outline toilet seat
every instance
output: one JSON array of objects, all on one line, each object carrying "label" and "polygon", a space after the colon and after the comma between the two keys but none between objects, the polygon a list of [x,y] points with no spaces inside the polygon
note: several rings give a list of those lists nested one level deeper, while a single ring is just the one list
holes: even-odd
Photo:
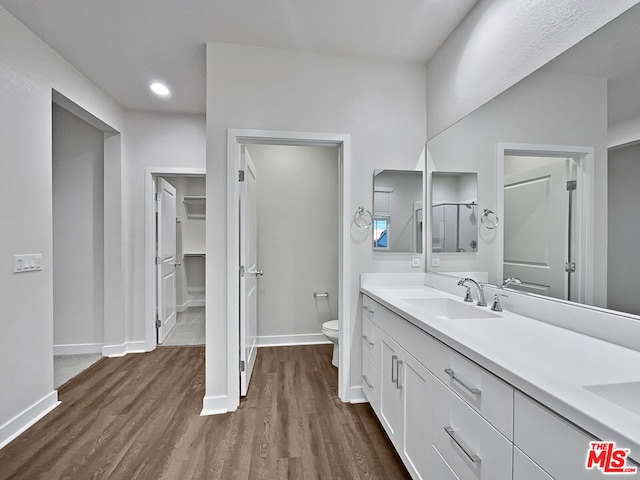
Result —
[{"label": "toilet seat", "polygon": [[324,322],[322,326],[322,330],[325,330],[334,332],[338,332],[339,330],[339,321],[337,320],[333,320],[325,322]]}]

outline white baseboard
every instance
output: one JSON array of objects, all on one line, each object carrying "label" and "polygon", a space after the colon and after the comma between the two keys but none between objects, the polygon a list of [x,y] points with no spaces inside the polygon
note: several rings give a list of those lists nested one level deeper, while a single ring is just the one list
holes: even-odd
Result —
[{"label": "white baseboard", "polygon": [[285,346],[319,344],[327,344],[331,343],[321,332],[316,334],[297,334],[291,335],[269,336],[263,336],[257,337],[257,346],[260,347]]},{"label": "white baseboard", "polygon": [[53,346],[54,356],[59,355],[70,355],[93,354],[102,353],[103,349],[103,343],[88,343],[86,344],[62,344]]},{"label": "white baseboard", "polygon": [[200,414],[202,416],[214,415],[228,413],[228,398],[225,394],[224,396],[205,396],[203,400],[203,408]]},{"label": "white baseboard", "polygon": [[177,313],[181,313],[185,311],[189,308],[189,303],[188,301],[180,305],[176,305],[176,311]]},{"label": "white baseboard", "polygon": [[350,392],[350,396],[349,401],[351,404],[364,403],[368,403],[368,400],[365,395],[362,388],[362,387],[357,386],[359,387],[351,387]]},{"label": "white baseboard", "polygon": [[133,341],[118,345],[103,345],[102,352],[103,356],[108,357],[120,357],[125,355],[129,353],[142,353],[148,351],[146,341]]},{"label": "white baseboard", "polygon": [[55,390],[50,393],[10,420],[0,427],[0,449],[4,447],[56,407],[61,403],[58,399],[58,392]]},{"label": "white baseboard", "polygon": [[177,305],[176,310],[179,314],[187,310],[188,308],[193,307],[205,307],[205,302],[207,302],[203,299],[198,299],[200,300],[187,300],[184,304],[180,305]]}]

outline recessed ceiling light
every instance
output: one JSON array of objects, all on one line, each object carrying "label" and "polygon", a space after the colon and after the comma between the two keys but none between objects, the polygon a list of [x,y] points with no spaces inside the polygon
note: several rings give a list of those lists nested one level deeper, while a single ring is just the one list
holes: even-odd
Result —
[{"label": "recessed ceiling light", "polygon": [[170,91],[168,87],[164,84],[159,82],[154,82],[149,85],[149,87],[153,93],[159,96],[165,97],[169,96],[171,92]]}]

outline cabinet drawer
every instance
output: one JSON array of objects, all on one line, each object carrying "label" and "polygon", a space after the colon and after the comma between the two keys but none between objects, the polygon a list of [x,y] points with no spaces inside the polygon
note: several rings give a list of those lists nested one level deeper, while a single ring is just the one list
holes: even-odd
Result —
[{"label": "cabinet drawer", "polygon": [[494,480],[512,480],[512,443],[499,432],[458,396],[439,381],[434,381],[433,443],[443,458],[461,480],[475,480],[479,479]]},{"label": "cabinet drawer", "polygon": [[374,319],[376,308],[378,305],[376,301],[365,295],[362,295],[362,305],[363,319],[366,318],[375,321]]},{"label": "cabinet drawer", "polygon": [[363,362],[364,364],[365,359],[371,362],[378,372],[380,370],[381,352],[380,342],[381,340],[381,334],[380,330],[369,318],[363,317],[362,332],[362,342]]},{"label": "cabinet drawer", "polygon": [[411,355],[417,359],[422,365],[431,370],[433,366],[433,350],[435,340],[431,336],[408,321],[385,307],[378,304],[376,310],[375,324],[383,331],[389,335]]},{"label": "cabinet drawer", "polygon": [[440,342],[435,342],[434,359],[434,374],[470,406],[479,413],[506,437],[511,440],[513,436],[513,387],[462,355]]},{"label": "cabinet drawer", "polygon": [[[552,477],[557,480],[565,480],[603,478],[603,472],[597,469],[589,470],[585,468],[589,447],[589,443],[597,440],[569,422],[518,391],[515,393],[514,412],[514,444]],[[636,478],[636,475],[624,475],[624,477]]]},{"label": "cabinet drawer", "polygon": [[430,463],[432,466],[432,476],[431,478],[439,480],[459,480],[458,476],[455,474],[451,468],[442,457],[436,448],[432,444],[432,450],[430,459]]},{"label": "cabinet drawer", "polygon": [[374,411],[379,415],[380,397],[380,379],[381,381],[379,370],[376,369],[369,360],[363,358],[362,371],[362,385],[363,391],[371,406]]},{"label": "cabinet drawer", "polygon": [[514,461],[513,480],[554,480],[536,464],[516,447],[514,447]]}]

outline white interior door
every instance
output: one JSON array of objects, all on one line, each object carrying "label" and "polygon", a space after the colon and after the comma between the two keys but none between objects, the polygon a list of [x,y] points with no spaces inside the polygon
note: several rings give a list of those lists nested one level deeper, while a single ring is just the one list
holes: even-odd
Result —
[{"label": "white interior door", "polygon": [[[241,395],[246,396],[257,352],[258,292],[258,278],[263,274],[258,269],[257,246],[257,171],[245,146],[241,146],[241,167],[244,172],[244,181],[240,183],[240,263],[241,267],[240,284],[240,329]],[[242,266],[244,270],[244,276],[242,272]]]},{"label": "white interior door", "polygon": [[157,269],[157,310],[158,314],[157,321],[157,338],[158,344],[162,344],[176,324],[177,315],[176,308],[176,265],[177,261],[176,252],[176,189],[163,178],[158,178],[157,185]]},{"label": "white interior door", "polygon": [[529,292],[560,298],[567,299],[567,274],[564,269],[568,254],[569,217],[569,193],[566,187],[568,176],[567,160],[504,176],[504,257],[503,276],[507,278],[513,276],[518,277],[523,284],[510,286]]}]

